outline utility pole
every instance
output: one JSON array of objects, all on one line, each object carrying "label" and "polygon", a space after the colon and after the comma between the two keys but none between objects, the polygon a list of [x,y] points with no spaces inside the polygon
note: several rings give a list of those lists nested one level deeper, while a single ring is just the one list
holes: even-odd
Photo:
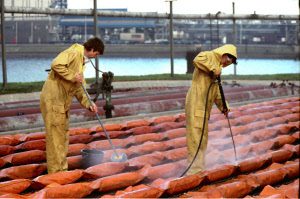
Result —
[{"label": "utility pole", "polygon": [[3,83],[2,90],[4,90],[7,86],[7,76],[6,59],[6,54],[5,43],[5,39],[4,22],[4,8],[5,10],[4,0],[1,0],[1,35],[2,51],[2,69],[3,79]]},{"label": "utility pole", "polygon": [[[236,27],[236,21],[234,17],[233,20],[233,43],[235,46],[237,42]],[[235,4],[236,3],[232,2],[233,12],[233,17],[235,14]],[[237,64],[234,64],[234,76],[238,75],[237,74],[236,67]]]},{"label": "utility pole", "polygon": [[212,22],[211,15],[209,12],[209,16],[210,28],[210,50],[212,50],[213,46],[212,47],[213,43],[212,32]]},{"label": "utility pole", "polygon": [[85,15],[84,17],[84,41],[88,40],[87,39],[87,19]]},{"label": "utility pole", "polygon": [[[94,34],[96,38],[99,35],[98,26],[97,8],[97,0],[94,0]],[[97,57],[96,56],[95,62],[96,72],[95,70],[96,76],[96,82],[95,82],[98,86],[99,80],[99,61]]]},{"label": "utility pole", "polygon": [[169,27],[170,25],[169,32],[169,36],[170,40],[169,38],[170,46],[170,56],[171,72],[171,77],[174,77],[174,59],[173,42],[173,1],[176,1],[174,0],[167,0],[165,1],[170,3],[170,12],[169,19],[170,17]]},{"label": "utility pole", "polygon": [[219,37],[219,21],[218,18],[220,13],[221,15],[221,13],[219,10],[216,14],[217,24],[217,46],[218,48],[220,44],[219,43],[220,38]]}]

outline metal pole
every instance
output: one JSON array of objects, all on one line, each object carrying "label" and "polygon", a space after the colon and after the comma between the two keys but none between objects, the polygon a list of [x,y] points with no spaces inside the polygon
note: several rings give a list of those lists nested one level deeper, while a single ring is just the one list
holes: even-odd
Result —
[{"label": "metal pole", "polygon": [[[300,14],[298,17],[298,20],[296,20],[297,25],[296,28],[296,36],[297,40],[295,41],[298,43],[295,43],[299,45],[300,41],[300,37],[299,30],[300,30],[299,26],[300,18]],[[299,14],[300,12],[300,6],[299,8]]]},{"label": "metal pole", "polygon": [[173,44],[173,7],[172,3],[173,1],[171,0],[170,3],[170,55],[171,71],[171,77],[174,77],[174,59]]},{"label": "metal pole", "polygon": [[34,26],[33,28],[33,22],[31,22],[31,28],[30,41],[28,42],[33,43],[33,30]]},{"label": "metal pole", "polygon": [[288,44],[288,26],[287,28],[288,23],[289,22],[285,21],[285,40],[286,38],[285,44]]},{"label": "metal pole", "polygon": [[[235,46],[237,42],[237,38],[235,37],[237,37],[236,32],[236,21],[234,17],[233,19],[233,43]],[[235,15],[235,4],[236,3],[232,2],[233,11],[233,15]],[[234,76],[238,75],[236,73],[236,64],[234,64]]]},{"label": "metal pole", "polygon": [[87,24],[86,19],[87,21],[86,16],[84,16],[85,23],[84,24],[84,39],[86,42],[87,38]]},{"label": "metal pole", "polygon": [[[97,11],[97,0],[94,0],[94,33],[95,37],[97,37],[99,33],[98,30],[98,26]],[[96,84],[100,83],[99,82],[99,72],[98,74],[99,66],[99,61],[97,57],[95,60],[96,69],[95,73],[96,73],[95,77],[96,75]]]},{"label": "metal pole", "polygon": [[16,26],[15,35],[15,43],[18,44],[18,23],[16,20],[15,28]]},{"label": "metal pole", "polygon": [[217,47],[219,47],[219,22],[217,18]]},{"label": "metal pole", "polygon": [[[296,44],[299,45],[300,41],[300,37],[299,30],[300,30],[299,26],[299,22],[300,20],[298,20],[295,22],[297,23],[296,30],[296,35],[297,41],[296,39]],[[300,7],[299,10],[300,12]],[[300,19],[300,15],[299,18]]]},{"label": "metal pole", "polygon": [[211,15],[209,12],[210,29],[210,47],[211,51],[213,47],[212,44],[213,46],[212,32],[212,22]]},{"label": "metal pole", "polygon": [[[12,0],[12,2],[11,6],[14,7],[15,7],[15,2],[16,1]],[[14,17],[14,13],[12,13],[12,17]]]},{"label": "metal pole", "polygon": [[5,40],[4,23],[5,19],[4,21],[4,11],[5,7],[4,4],[4,0],[1,0],[1,35],[2,51],[2,68],[3,80],[3,84],[2,89],[4,90],[7,86],[7,78],[6,61],[6,57]]},{"label": "metal pole", "polygon": [[218,18],[219,16],[218,15],[222,12],[218,11],[216,14],[217,24],[217,47],[219,47],[219,22]]}]

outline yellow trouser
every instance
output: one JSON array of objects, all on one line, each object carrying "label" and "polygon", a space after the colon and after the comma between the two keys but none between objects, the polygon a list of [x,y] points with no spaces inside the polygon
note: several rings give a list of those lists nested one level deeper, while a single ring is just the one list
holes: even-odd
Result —
[{"label": "yellow trouser", "polygon": [[60,171],[65,171],[68,169],[67,156],[68,151],[69,137],[67,127],[68,125],[67,114],[64,110],[64,106],[60,105],[53,105],[50,103],[45,103],[41,100],[41,107],[42,115],[44,120],[46,132],[46,149],[47,165],[48,173],[54,173]]},{"label": "yellow trouser", "polygon": [[[191,123],[190,122],[188,118],[187,119],[187,138],[188,158],[188,163],[189,165],[192,161],[197,151],[201,137],[204,118],[202,117],[196,117],[192,119],[196,120],[192,123],[196,122],[196,123],[200,124],[196,126],[201,126],[201,128],[197,127]],[[206,117],[206,121],[204,133],[202,139],[201,146],[197,155],[192,165],[188,171],[187,174],[188,175],[194,174],[199,172],[205,169],[205,154],[207,146],[208,140],[208,120]]]}]

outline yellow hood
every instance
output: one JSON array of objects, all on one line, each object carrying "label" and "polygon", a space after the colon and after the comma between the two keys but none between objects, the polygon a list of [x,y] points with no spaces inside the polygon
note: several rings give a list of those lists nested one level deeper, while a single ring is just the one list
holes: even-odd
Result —
[{"label": "yellow hood", "polygon": [[224,45],[220,47],[213,50],[213,52],[219,55],[220,57],[225,54],[230,54],[237,58],[238,58],[237,55],[237,51],[235,46],[231,44],[227,44],[225,45]]}]

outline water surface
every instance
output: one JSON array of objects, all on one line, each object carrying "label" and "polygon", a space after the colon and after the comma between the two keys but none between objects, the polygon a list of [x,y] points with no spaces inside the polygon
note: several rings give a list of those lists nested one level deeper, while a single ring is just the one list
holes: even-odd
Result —
[{"label": "water surface", "polygon": [[[170,58],[99,58],[99,69],[103,71],[111,71],[117,76],[144,75],[155,74],[170,73]],[[44,81],[47,77],[47,72],[44,71],[50,68],[52,58],[18,58],[14,59],[7,59],[7,76],[8,82],[25,82]],[[296,73],[300,73],[300,60],[285,60],[263,59],[238,59],[237,74],[244,75],[260,74],[258,75],[269,74]],[[187,70],[187,63],[185,58],[174,59],[174,74],[185,74]],[[95,71],[90,63],[86,65],[85,77],[95,77]],[[222,74],[234,74],[234,67],[232,64],[223,70]],[[2,67],[1,65],[0,74],[0,81],[3,82],[2,71]]]}]

